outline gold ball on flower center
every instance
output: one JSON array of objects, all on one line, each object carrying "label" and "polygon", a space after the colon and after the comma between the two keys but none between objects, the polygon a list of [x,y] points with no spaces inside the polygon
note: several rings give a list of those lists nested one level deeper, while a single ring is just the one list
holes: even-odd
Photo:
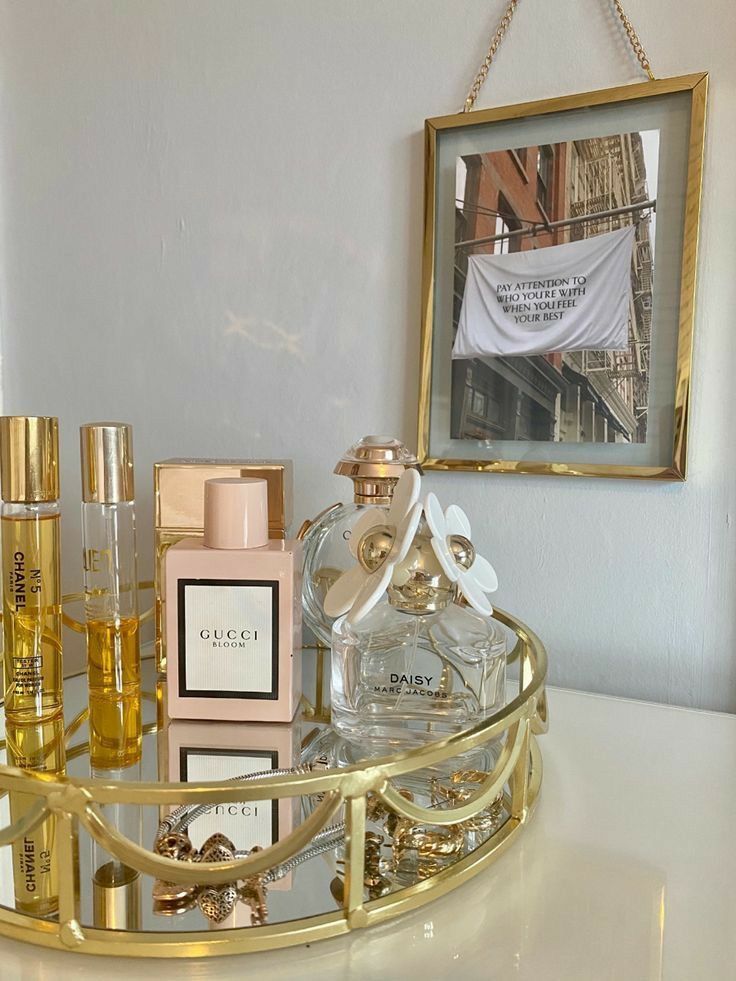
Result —
[{"label": "gold ball on flower center", "polygon": [[466,569],[470,569],[475,561],[476,553],[474,546],[466,537],[459,535],[454,535],[448,537],[448,545],[456,563]]},{"label": "gold ball on flower center", "polygon": [[358,545],[357,553],[360,564],[367,572],[373,572],[380,568],[390,552],[394,542],[394,531],[388,526],[377,526],[362,537]]}]

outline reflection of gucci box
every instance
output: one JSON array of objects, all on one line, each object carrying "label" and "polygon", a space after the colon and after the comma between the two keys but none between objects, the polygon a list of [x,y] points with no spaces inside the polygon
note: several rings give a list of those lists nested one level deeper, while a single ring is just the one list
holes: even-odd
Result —
[{"label": "reflection of gucci box", "polygon": [[[171,782],[197,783],[226,781],[238,776],[292,767],[299,761],[299,725],[196,722],[172,720],[167,728],[168,777]],[[209,836],[218,832],[227,836],[238,850],[248,851],[256,845],[264,848],[287,836],[295,825],[301,799],[297,797],[278,800],[262,800],[212,804],[207,812],[190,823],[188,833],[194,847],[199,849]],[[290,888],[290,875],[270,885],[269,889]]]},{"label": "reflection of gucci box", "polygon": [[155,508],[154,555],[156,650],[157,668],[162,674],[166,667],[166,652],[164,632],[164,559],[169,546],[185,538],[202,538],[204,523],[204,483],[211,478],[246,477],[265,479],[268,486],[268,503],[269,537],[273,539],[286,539],[292,518],[293,478],[293,464],[287,460],[227,460],[174,458],[154,464],[154,504]]}]

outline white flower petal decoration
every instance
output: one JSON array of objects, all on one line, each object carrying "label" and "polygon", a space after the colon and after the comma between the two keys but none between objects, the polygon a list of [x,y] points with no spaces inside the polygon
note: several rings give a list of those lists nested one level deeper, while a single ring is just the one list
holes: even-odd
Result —
[{"label": "white flower petal decoration", "polygon": [[395,530],[395,537],[389,553],[376,571],[368,575],[362,584],[350,609],[348,619],[353,623],[357,623],[374,607],[389,585],[396,565],[406,557],[419,525],[422,513],[422,505],[416,502]]},{"label": "white flower petal decoration", "polygon": [[419,500],[421,485],[421,479],[417,470],[409,469],[404,472],[397,482],[388,511],[389,523],[397,525],[409,512]]},{"label": "white flower petal decoration", "polygon": [[351,607],[365,579],[366,574],[360,565],[355,565],[342,574],[329,589],[324,599],[324,609],[327,615],[334,618],[345,614]]},{"label": "white flower petal decoration", "polygon": [[403,518],[398,526],[395,540],[389,558],[393,567],[403,561],[407,555],[418,529],[422,514],[422,505],[416,502],[407,515]]},{"label": "white flower petal decoration", "polygon": [[376,572],[365,577],[350,607],[348,618],[350,622],[355,623],[359,621],[374,607],[388,587],[393,570],[386,560]]},{"label": "white flower petal decoration", "polygon": [[487,593],[496,591],[498,588],[498,579],[495,571],[489,561],[480,555],[476,554],[471,570],[473,577],[483,591]]},{"label": "white flower petal decoration", "polygon": [[472,570],[460,576],[458,583],[460,591],[472,608],[482,615],[487,616],[491,616],[494,611],[484,592],[480,587],[472,574]]},{"label": "white flower petal decoration", "polygon": [[447,535],[461,535],[471,540],[471,528],[469,520],[463,510],[458,506],[453,504],[449,506],[445,512],[446,532]]},{"label": "white flower petal decoration", "polygon": [[325,595],[324,610],[329,617],[336,617],[349,613],[348,619],[352,622],[358,622],[374,607],[388,586],[396,564],[404,559],[416,533],[423,509],[419,501],[421,479],[416,469],[409,469],[404,472],[397,482],[389,509],[375,507],[364,510],[352,530],[349,546],[351,553],[358,562],[361,541],[375,529],[386,527],[392,537],[392,544],[381,564],[370,572],[359,563],[340,576]]},{"label": "white flower petal decoration", "polygon": [[465,513],[456,505],[451,505],[444,513],[435,494],[429,493],[425,501],[424,512],[432,537],[432,548],[444,572],[452,582],[457,583],[459,590],[471,606],[481,615],[488,616],[492,615],[492,607],[485,594],[497,590],[498,580],[494,569],[486,559],[476,554],[469,569],[457,562],[451,548],[451,536],[458,535],[471,541],[471,525]]}]

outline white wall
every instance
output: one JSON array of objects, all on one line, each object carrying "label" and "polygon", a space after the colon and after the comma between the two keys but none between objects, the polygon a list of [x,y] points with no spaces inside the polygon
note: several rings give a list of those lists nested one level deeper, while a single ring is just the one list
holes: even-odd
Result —
[{"label": "white wall", "polygon": [[[151,527],[151,462],[170,455],[292,456],[296,463],[299,519],[346,493],[347,484],[330,473],[343,448],[366,431],[391,431],[415,443],[420,287],[424,118],[459,109],[503,0],[0,0],[0,315],[4,412],[58,414],[62,422],[66,589],[78,586],[78,424],[92,419],[121,418],[135,424],[142,528]],[[736,158],[736,14],[731,0],[630,0],[628,6],[659,76],[709,69],[712,77],[703,217],[689,480],[684,486],[489,475],[430,475],[427,481],[446,501],[457,500],[474,516],[479,541],[503,578],[497,602],[525,618],[549,644],[553,681],[568,686],[736,711],[734,480],[736,233],[734,162]],[[486,106],[617,84],[639,77],[604,0],[531,0],[522,4],[478,105]],[[150,540],[144,535],[144,571],[150,572]]]}]

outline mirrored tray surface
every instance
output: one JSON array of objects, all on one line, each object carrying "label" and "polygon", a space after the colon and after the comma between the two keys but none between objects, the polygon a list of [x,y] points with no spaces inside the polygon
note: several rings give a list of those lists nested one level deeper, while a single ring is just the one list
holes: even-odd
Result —
[{"label": "mirrored tray surface", "polygon": [[[223,953],[282,946],[326,937],[397,915],[453,888],[493,859],[528,819],[541,786],[541,762],[535,736],[546,728],[544,685],[547,658],[539,640],[511,616],[495,614],[512,634],[510,662],[518,664],[518,679],[509,684],[509,700],[504,710],[474,729],[405,753],[378,758],[337,736],[329,726],[329,651],[303,650],[304,697],[295,721],[289,725],[171,721],[165,714],[165,682],[157,678],[150,650],[144,653],[141,708],[143,731],[139,760],[113,770],[91,768],[86,675],[67,678],[64,691],[66,756],[65,776],[37,775],[0,765],[0,932],[36,943],[96,953],[148,956],[180,956],[207,948]],[[179,819],[173,848],[162,848],[167,816],[185,805],[191,809]],[[33,858],[37,909],[29,903],[24,848],[39,851]],[[277,770],[249,782],[232,778]],[[3,740],[0,764],[7,762]]]}]

